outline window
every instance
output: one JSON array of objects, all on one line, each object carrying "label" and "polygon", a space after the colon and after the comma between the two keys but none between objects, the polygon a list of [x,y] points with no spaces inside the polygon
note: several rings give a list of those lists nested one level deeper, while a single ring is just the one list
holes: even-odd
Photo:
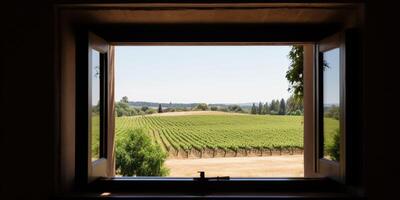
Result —
[{"label": "window", "polygon": [[[112,62],[115,58],[110,52],[113,46],[124,45],[161,45],[165,46],[184,45],[272,45],[279,44],[283,45],[300,44],[307,46],[305,68],[317,69],[319,53],[330,49],[321,50],[322,43],[320,39],[330,35],[339,30],[337,26],[330,26],[323,24],[293,26],[286,24],[275,26],[248,23],[247,25],[235,24],[226,25],[222,24],[206,25],[195,24],[147,25],[142,24],[109,26],[96,23],[101,25],[93,26],[83,26],[82,32],[75,37],[66,33],[67,37],[76,38],[76,67],[77,75],[65,81],[76,81],[76,115],[75,119],[76,152],[75,157],[76,165],[74,174],[79,182],[94,187],[96,191],[104,190],[117,191],[151,191],[156,185],[161,186],[159,192],[174,191],[195,191],[199,183],[207,187],[214,183],[208,182],[197,182],[191,178],[156,178],[148,179],[132,178],[128,179],[120,178],[112,178],[104,179],[100,177],[110,177],[114,175],[108,171],[114,158],[109,152],[114,142],[110,119],[115,114],[113,106],[115,98],[109,99],[112,95],[113,81],[111,80],[114,76]],[[313,176],[330,177],[330,173],[325,173],[323,165],[324,161],[332,161],[319,156],[320,155],[318,139],[323,139],[316,128],[315,133],[308,128],[305,134],[304,145],[313,148],[304,149],[304,169],[311,169],[316,174],[306,173],[306,179],[276,179],[274,183],[269,179],[232,179],[225,182],[215,182],[214,191],[224,191],[228,185],[235,185],[236,189],[240,188],[255,192],[259,189],[264,191],[260,185],[268,185],[276,183],[295,188],[299,191],[315,191],[319,188],[328,188],[324,179],[319,179],[308,178]],[[100,101],[100,105],[104,104],[105,122],[103,126],[107,127],[105,135],[100,133],[99,143],[100,149],[99,157],[96,161],[92,161],[91,146],[92,148],[90,127],[91,116],[88,116],[92,104],[88,95],[92,93],[88,88],[88,74],[84,71],[88,69],[88,58],[90,58],[88,50],[96,44],[100,44],[94,49],[106,58],[106,67],[104,75],[104,88],[105,98]],[[304,126],[308,127],[324,123],[316,123],[324,119],[309,111],[319,106],[319,98],[312,99],[307,101],[308,114],[304,119]],[[304,75],[308,82],[320,83],[318,77],[313,76],[317,73],[312,72]],[[302,190],[295,185],[300,182],[304,187],[308,182],[311,190]],[[89,32],[93,32],[98,36],[92,36],[97,42],[91,42],[90,36],[84,36]],[[308,91],[321,88],[307,85]],[[95,167],[103,165],[96,165],[104,161],[108,164],[103,167]],[[342,141],[340,151],[344,151],[346,146]],[[259,185],[253,188],[244,186],[244,181],[248,185]],[[343,164],[343,158],[340,157],[339,165]],[[346,126],[341,120],[340,126]],[[315,95],[308,93],[308,97]],[[340,114],[344,115],[344,108]],[[183,187],[175,187],[179,184]],[[311,48],[315,45],[315,49]]]},{"label": "window", "polygon": [[92,54],[91,66],[90,70],[91,86],[91,97],[92,101],[91,108],[91,145],[91,155],[92,161],[98,160],[100,157],[100,143],[101,136],[100,132],[101,128],[100,115],[101,111],[100,100],[100,71],[101,73],[100,64],[100,53],[92,48],[91,54]]},{"label": "window", "polygon": [[[288,91],[289,82],[286,77],[291,61],[287,56],[292,52],[301,55],[302,46],[271,46],[263,45],[253,46],[249,45],[213,46],[157,46],[115,46],[115,60],[116,124],[115,128],[116,148],[116,175],[122,176],[199,177],[198,171],[204,171],[207,176],[215,177],[219,176],[240,177],[304,177],[303,154],[303,108],[302,97],[294,96],[294,90]],[[302,76],[291,69],[293,76]],[[153,166],[152,162],[161,163]]]},{"label": "window", "polygon": [[[300,156],[303,151],[302,147],[304,143],[301,138],[303,137],[302,126],[308,124],[311,116],[305,117],[303,122],[302,117],[288,116],[278,119],[270,126],[262,128],[261,127],[260,137],[245,135],[255,130],[256,125],[250,125],[248,130],[242,130],[245,132],[240,134],[238,130],[225,132],[230,133],[236,133],[243,137],[246,145],[235,147],[230,146],[225,148],[219,147],[220,143],[217,144],[215,138],[208,140],[202,140],[201,136],[197,133],[199,128],[196,124],[190,124],[193,123],[186,120],[178,122],[181,124],[185,124],[189,123],[190,126],[184,127],[174,126],[172,121],[163,122],[160,117],[168,114],[177,109],[202,110],[203,108],[201,103],[196,104],[196,99],[192,99],[188,104],[192,103],[197,105],[185,105],[179,109],[172,101],[153,101],[150,99],[144,99],[148,102],[143,102],[139,95],[133,96],[138,98],[135,103],[130,101],[122,94],[118,94],[122,99],[111,99],[107,93],[114,94],[114,89],[110,84],[110,76],[112,80],[116,75],[108,73],[111,71],[106,69],[107,67],[118,72],[118,68],[107,62],[106,58],[110,60],[116,60],[107,53],[110,46],[103,38],[90,33],[88,38],[90,51],[86,59],[95,60],[92,64],[96,64],[99,56],[100,70],[100,83],[101,87],[100,92],[100,137],[96,136],[95,128],[91,129],[89,136],[94,138],[91,142],[88,148],[93,151],[90,156],[97,154],[93,153],[99,151],[99,157],[95,159],[89,159],[92,163],[88,173],[89,180],[97,177],[112,176],[115,172],[117,175],[121,173],[121,164],[119,154],[121,146],[119,138],[122,126],[129,124],[133,126],[121,132],[125,132],[138,128],[142,128],[145,135],[150,135],[150,143],[159,144],[159,149],[150,151],[147,155],[157,155],[161,150],[165,153],[164,157],[190,158],[217,157],[222,155],[235,157],[253,155],[261,156],[277,154],[295,154],[300,152]],[[334,36],[333,39],[329,38],[318,43],[318,52],[317,54],[320,59],[320,63],[324,63],[324,68],[321,68],[322,65],[317,65],[319,70],[326,68],[333,71],[321,71],[321,75],[317,76],[319,83],[321,87],[317,87],[320,98],[316,101],[321,108],[321,114],[318,118],[318,126],[316,138],[320,142],[317,145],[320,150],[318,150],[316,160],[317,170],[314,172],[323,176],[334,176],[338,177],[341,168],[338,161],[343,159],[340,157],[334,157],[333,150],[335,141],[339,138],[343,139],[342,122],[343,119],[336,116],[344,114],[341,108],[336,114],[334,110],[324,113],[322,111],[327,106],[321,106],[328,103],[332,104],[330,108],[342,107],[342,96],[338,93],[344,86],[343,81],[339,81],[341,76],[338,71],[342,68],[342,57],[340,53],[341,41]],[[268,144],[278,137],[274,137],[267,139],[261,139],[267,134],[262,132],[270,129],[273,125],[284,122],[288,122],[286,118],[294,119],[297,129],[288,124],[282,126],[285,134],[277,134],[280,136],[285,135],[290,132],[298,132],[276,144]],[[265,117],[261,115],[265,106],[262,99],[252,100],[251,105],[245,106],[238,106],[241,112],[252,114],[254,108],[254,114],[259,115],[256,117]],[[284,115],[288,106],[285,102],[289,98],[275,97],[283,99],[268,102],[270,111],[269,115],[275,118],[275,114],[280,115],[283,108]],[[156,80],[160,79],[166,81],[160,77],[152,77],[152,70],[162,70],[155,68],[149,68],[145,66],[140,66],[146,69],[129,76],[134,79],[141,75],[147,75],[144,77],[150,77],[148,80]],[[143,55],[137,55],[141,57],[146,57],[149,61],[160,62],[157,58],[157,48],[168,48],[165,45],[162,47],[153,46],[145,47],[155,54]],[[225,135],[220,133],[225,131],[218,128],[218,132],[212,131],[217,127],[222,127],[221,125],[217,125],[213,128],[209,126],[207,130],[212,132],[213,136],[221,135],[222,138],[217,138],[220,142],[223,141],[233,142],[234,141]],[[217,111],[220,109],[229,109],[230,106],[214,104],[219,102],[205,102],[204,109],[212,111]],[[252,175],[244,175],[218,174],[222,171],[217,167],[215,171],[208,170],[212,176],[220,176],[245,177],[251,177]],[[192,172],[186,174],[182,173],[174,176],[186,177],[194,177],[197,171],[203,171],[202,167],[193,167]],[[163,176],[161,165],[159,161],[155,161],[160,173],[153,173],[141,174],[145,176]],[[124,146],[124,152],[127,152],[126,148],[130,149],[140,147],[132,141],[128,142],[123,142],[132,146]],[[90,98],[93,98],[90,103],[92,107],[96,94],[94,89],[97,84],[93,84],[90,93]],[[340,127],[340,135],[336,136],[327,130],[333,129],[337,130],[334,126]],[[111,130],[105,127],[114,127],[114,122],[109,121],[112,115],[116,115],[115,123],[116,123],[115,129]],[[255,146],[250,140],[267,143],[267,146]],[[136,158],[131,160],[125,160],[122,162],[131,162],[129,167],[139,163]],[[183,80],[188,77],[182,77],[178,78],[180,74],[179,70],[184,70],[184,68],[177,70],[175,80]],[[304,176],[301,172],[296,175],[276,175],[279,177],[287,177]],[[254,177],[273,177],[268,175],[260,173],[253,173]],[[172,88],[164,88],[164,90],[156,91],[165,96],[165,92]],[[304,152],[304,157],[312,156],[313,152]],[[336,154],[343,154],[339,152],[344,150],[340,144],[335,147],[341,149]],[[132,176],[142,176],[135,172],[125,175]],[[211,78],[210,72],[204,71],[203,75]],[[107,145],[110,144],[116,143],[116,147],[107,148]],[[121,115],[134,115],[136,116],[117,118]],[[154,86],[154,83],[145,80],[144,83]],[[229,82],[223,81],[228,84],[238,84],[238,81]],[[96,116],[92,111],[91,116],[91,123]],[[89,65],[90,71],[95,70],[95,66]],[[141,83],[137,83],[131,86],[134,88],[141,85]],[[214,81],[212,85],[218,87],[218,81]],[[276,111],[271,109],[272,104],[276,105]],[[228,123],[227,119],[222,119],[221,123]],[[115,109],[109,109],[114,107],[113,101],[120,101],[115,104]],[[169,63],[165,60],[163,60],[163,66]],[[237,121],[236,124],[244,124],[243,121]],[[302,164],[302,158],[299,166],[308,167]],[[229,165],[220,169],[229,169]],[[168,69],[163,69],[166,70],[164,74],[168,75]],[[110,160],[107,155],[114,155]],[[245,45],[244,47],[250,48],[252,45]],[[186,80],[188,83],[196,78]],[[216,107],[217,110],[211,110],[211,107]],[[283,144],[291,141],[294,144]],[[125,158],[133,156],[131,155],[124,155]],[[116,164],[109,162],[115,159]],[[99,149],[96,145],[98,137]],[[245,76],[245,70],[240,75]],[[116,166],[115,169],[110,172],[108,171]],[[251,174],[251,170],[247,170],[248,174]],[[258,120],[249,120],[254,123]],[[123,123],[124,120],[128,120],[128,123]],[[148,90],[147,93],[156,92]],[[138,57],[135,61],[141,61]],[[137,136],[129,136],[131,139]],[[254,47],[255,48],[262,48],[262,46]],[[331,46],[333,40],[335,45]],[[281,79],[285,74],[280,75]],[[127,105],[118,104],[121,102]],[[201,69],[196,69],[200,73]],[[157,86],[168,84],[158,84]],[[146,51],[142,48],[141,52]],[[180,83],[179,87],[184,86]],[[201,94],[204,97],[206,93]],[[179,114],[176,111],[174,115]],[[206,131],[200,131],[202,134]],[[202,48],[208,47],[203,45]],[[110,151],[115,153],[109,154]],[[172,51],[164,51],[170,53]],[[135,105],[139,103],[141,106]],[[155,124],[154,128],[151,124]],[[152,164],[148,162],[146,165]],[[207,168],[205,171],[207,176]],[[228,48],[233,48],[233,45]],[[178,48],[185,48],[183,47],[175,47]],[[286,66],[289,63],[287,60]],[[221,95],[224,92],[220,91]],[[303,111],[299,110],[300,114]],[[214,122],[219,120],[212,120]],[[341,101],[338,103],[339,98]],[[197,56],[201,56],[199,53]],[[203,61],[208,59],[202,59]],[[91,126],[95,125],[95,122]]]},{"label": "window", "polygon": [[338,33],[321,41],[318,45],[318,51],[317,55],[318,59],[317,87],[316,94],[318,104],[317,113],[317,136],[318,141],[317,166],[317,170],[320,174],[333,177],[338,180],[344,181],[345,165],[345,156],[344,152],[345,148],[344,142],[346,137],[345,130],[345,118],[346,112],[344,103],[345,99],[344,95],[346,86],[344,68],[345,70],[344,43],[344,34]]},{"label": "window", "polygon": [[334,49],[323,52],[323,94],[323,136],[323,158],[330,160],[339,162],[340,160],[340,105],[340,51],[339,47]]}]

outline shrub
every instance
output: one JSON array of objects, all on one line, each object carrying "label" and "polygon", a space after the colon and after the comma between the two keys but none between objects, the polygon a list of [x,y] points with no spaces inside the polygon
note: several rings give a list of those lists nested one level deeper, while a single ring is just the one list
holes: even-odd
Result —
[{"label": "shrub", "polygon": [[211,111],[217,111],[218,109],[219,108],[215,106],[211,106],[210,110],[211,108]]},{"label": "shrub", "polygon": [[339,161],[340,159],[340,133],[339,129],[336,129],[333,138],[333,144],[329,147],[327,148],[328,154],[334,162],[335,161]]},{"label": "shrub", "polygon": [[153,143],[152,142],[149,136],[145,133],[143,129],[132,129],[117,138],[116,145],[116,168],[118,173],[124,176],[165,176],[169,173],[168,169],[164,167],[164,163],[167,157],[166,153],[162,151],[161,147]]}]

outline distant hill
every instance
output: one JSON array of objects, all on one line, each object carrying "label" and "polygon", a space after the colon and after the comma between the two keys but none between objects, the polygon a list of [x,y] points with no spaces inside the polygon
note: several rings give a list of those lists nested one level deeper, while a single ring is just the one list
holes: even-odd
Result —
[{"label": "distant hill", "polygon": [[[144,106],[152,108],[158,108],[159,104],[164,108],[193,108],[200,103],[161,103],[156,102],[136,101],[130,101],[129,104],[130,106],[135,107],[144,107]],[[229,106],[234,105],[238,105],[243,108],[250,108],[252,105],[252,103],[240,103],[238,104],[208,104],[208,106],[216,106],[222,108],[226,108]]]}]

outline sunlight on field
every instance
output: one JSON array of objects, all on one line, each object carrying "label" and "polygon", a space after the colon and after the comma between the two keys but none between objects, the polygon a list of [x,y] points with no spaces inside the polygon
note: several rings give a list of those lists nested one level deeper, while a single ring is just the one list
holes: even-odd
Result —
[{"label": "sunlight on field", "polygon": [[199,115],[195,114],[188,115],[184,113],[175,115],[154,115],[127,117],[119,117],[116,121],[116,132],[117,136],[130,129],[135,128],[144,128],[154,141],[160,145],[172,156],[176,153],[176,157],[186,153],[188,158],[195,150],[199,157],[203,157],[204,153],[212,151],[213,157],[217,154],[223,151],[224,156],[232,156],[232,151],[236,157],[238,152],[246,155],[252,151],[259,151],[262,153],[270,154],[274,151],[293,151],[303,148],[303,116],[297,116],[261,115],[235,114],[216,112],[216,114],[208,114],[199,112]]}]

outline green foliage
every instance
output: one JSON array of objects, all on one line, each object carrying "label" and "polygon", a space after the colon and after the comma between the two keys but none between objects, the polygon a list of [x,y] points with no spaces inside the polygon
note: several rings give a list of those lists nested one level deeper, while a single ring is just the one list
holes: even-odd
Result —
[{"label": "green foliage", "polygon": [[153,109],[150,108],[146,110],[145,113],[146,114],[153,114],[157,112],[155,111],[157,110]]},{"label": "green foliage", "polygon": [[278,114],[281,115],[285,115],[286,113],[286,104],[284,99],[282,98],[280,102],[279,110]]},{"label": "green foliage", "polygon": [[293,93],[295,99],[303,99],[303,50],[303,46],[298,45],[294,45],[288,55],[289,60],[290,58],[290,64],[289,68],[286,73],[286,78],[289,82],[290,85],[288,90]]},{"label": "green foliage", "polygon": [[328,146],[327,147],[327,153],[333,161],[340,161],[340,132],[338,128],[337,130],[336,128],[335,133],[333,136],[333,144]]},{"label": "green foliage", "polygon": [[263,104],[260,102],[259,101],[259,105],[257,109],[257,114],[260,114],[261,116],[263,108]]},{"label": "green foliage", "polygon": [[239,105],[231,105],[229,106],[228,106],[227,110],[230,112],[236,112],[240,113],[244,111],[243,110]]},{"label": "green foliage", "polygon": [[215,106],[211,106],[210,109],[212,111],[217,111],[218,109],[219,108]]},{"label": "green foliage", "polygon": [[100,138],[100,118],[98,114],[93,113],[92,115],[91,122],[91,152],[92,160],[97,160],[99,157],[100,150],[99,146]]},{"label": "green foliage", "polygon": [[254,103],[253,104],[251,110],[251,112],[249,113],[253,114],[257,114],[257,109]]},{"label": "green foliage", "polygon": [[130,107],[129,104],[121,101],[122,102],[116,102],[115,105],[115,110],[116,114],[118,117],[125,116],[131,116],[138,115],[140,114],[138,109]]},{"label": "green foliage", "polygon": [[304,99],[296,98],[293,95],[289,97],[286,102],[287,113],[290,115],[302,115],[304,111],[303,100]]},{"label": "green foliage", "polygon": [[129,102],[128,98],[129,97],[125,96],[121,98],[123,99],[120,100],[120,102],[128,104]]},{"label": "green foliage", "polygon": [[161,104],[159,104],[158,111],[158,113],[162,113],[163,112]]},{"label": "green foliage", "polygon": [[263,114],[270,114],[270,112],[268,102],[266,102],[263,107],[262,115]]},{"label": "green foliage", "polygon": [[147,135],[143,129],[128,129],[123,133],[119,133],[117,138],[116,145],[116,168],[118,173],[124,176],[164,176],[168,175],[168,169],[164,168],[164,163],[167,157],[166,153],[162,150],[160,146],[152,143],[151,138]]},{"label": "green foliage", "polygon": [[334,105],[330,106],[332,107],[326,108],[325,107],[324,115],[325,117],[337,119],[337,121],[340,117],[340,108],[338,106]]},{"label": "green foliage", "polygon": [[150,108],[146,106],[142,106],[141,109],[141,111],[145,112]]},{"label": "green foliage", "polygon": [[278,114],[280,105],[279,100],[272,100],[270,104],[270,113],[273,114]]},{"label": "green foliage", "polygon": [[195,105],[197,106],[193,108],[193,110],[198,111],[204,111],[208,110],[208,105],[204,103],[199,103],[201,104]]},{"label": "green foliage", "polygon": [[227,113],[226,115],[196,115],[174,116],[151,116],[120,117],[116,119],[116,133],[118,138],[120,134],[124,134],[126,131],[136,127],[145,128],[147,134],[166,151],[175,150],[185,150],[196,149],[200,151],[206,149],[257,149],[261,148],[278,149],[294,147],[295,148],[303,148],[303,116],[253,115],[247,114],[235,115]]}]

